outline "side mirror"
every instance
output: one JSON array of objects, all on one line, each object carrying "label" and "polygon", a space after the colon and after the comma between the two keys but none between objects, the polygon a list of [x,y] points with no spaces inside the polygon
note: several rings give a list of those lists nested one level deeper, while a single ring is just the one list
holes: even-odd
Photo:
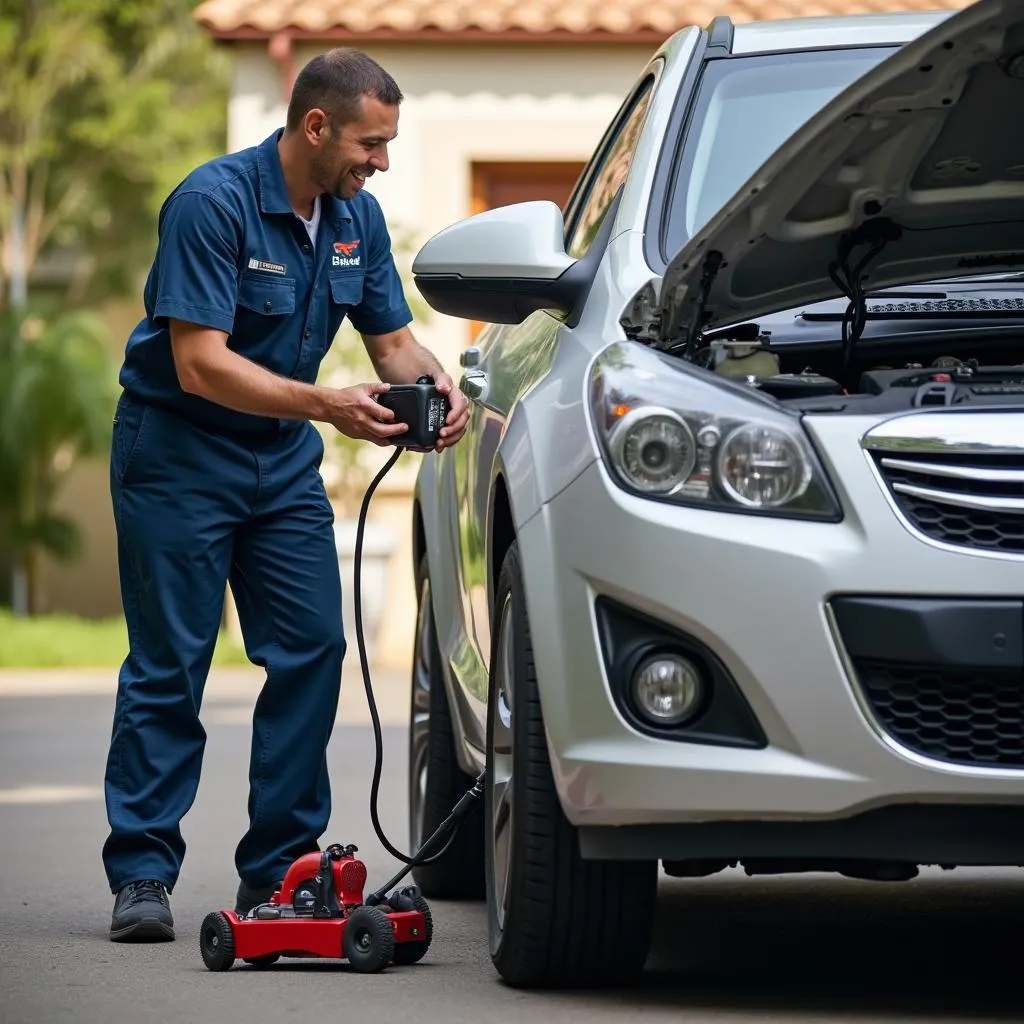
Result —
[{"label": "side mirror", "polygon": [[415,283],[429,305],[438,312],[462,318],[494,323],[519,324],[535,311],[544,310],[571,315],[588,290],[593,275],[590,261],[577,261],[565,252],[563,215],[556,204],[549,201],[531,201],[494,209],[463,219],[430,238],[417,254],[412,267]]}]

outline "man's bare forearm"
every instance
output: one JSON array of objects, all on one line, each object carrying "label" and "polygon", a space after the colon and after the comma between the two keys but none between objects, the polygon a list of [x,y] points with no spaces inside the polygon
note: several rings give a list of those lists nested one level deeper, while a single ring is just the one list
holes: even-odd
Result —
[{"label": "man's bare forearm", "polygon": [[173,332],[174,357],[180,384],[185,391],[239,412],[276,418],[330,421],[332,408],[328,389],[282,377],[229,349],[226,344],[226,336],[219,332],[175,325]]},{"label": "man's bare forearm", "polygon": [[239,412],[284,419],[300,419],[329,421],[329,405],[324,388],[282,377],[234,352],[226,349],[206,360],[198,367],[185,389],[216,403]]},{"label": "man's bare forearm", "polygon": [[394,384],[414,383],[419,376],[426,374],[436,378],[446,371],[430,351],[417,341],[408,328],[404,328],[391,335],[364,338],[370,358],[381,381]]}]

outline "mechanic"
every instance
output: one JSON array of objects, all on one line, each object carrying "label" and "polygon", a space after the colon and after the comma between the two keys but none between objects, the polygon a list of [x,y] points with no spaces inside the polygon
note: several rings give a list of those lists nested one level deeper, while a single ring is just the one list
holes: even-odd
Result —
[{"label": "mechanic", "polygon": [[[319,470],[325,447],[313,420],[380,446],[400,442],[404,426],[374,398],[389,386],[430,374],[451,406],[437,449],[456,444],[468,424],[467,402],[432,354],[416,341],[381,207],[363,187],[369,175],[389,169],[388,143],[396,137],[401,93],[391,75],[357,49],[337,48],[310,61],[296,78],[284,125],[256,147],[220,157],[193,170],[167,198],[159,215],[157,249],[144,291],[145,316],[127,340],[113,429],[110,480],[129,653],[121,667],[105,779],[109,832],[101,854],[114,901],[111,940],[159,941],[175,938],[170,900],[186,850],[179,824],[196,797],[206,736],[198,715],[230,581],[248,655],[267,675],[255,705],[249,773],[248,829],[235,850],[238,913],[268,899],[295,857],[317,849],[331,810],[326,751],[338,705],[345,639],[332,511]],[[319,366],[346,314],[361,336],[380,381],[335,390],[315,384]]]}]

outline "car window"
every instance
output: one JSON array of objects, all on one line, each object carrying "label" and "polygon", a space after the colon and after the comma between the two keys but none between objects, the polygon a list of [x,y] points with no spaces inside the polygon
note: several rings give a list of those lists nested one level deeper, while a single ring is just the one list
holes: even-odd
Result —
[{"label": "car window", "polygon": [[637,92],[620,122],[601,161],[594,169],[586,188],[587,192],[567,242],[567,252],[578,259],[586,254],[620,186],[626,178],[652,94],[653,78],[647,78]]},{"label": "car window", "polygon": [[894,48],[885,47],[752,56],[709,62],[702,79],[668,211],[667,256],[671,256],[727,202],[762,164],[792,134],[841,91],[892,53]]}]

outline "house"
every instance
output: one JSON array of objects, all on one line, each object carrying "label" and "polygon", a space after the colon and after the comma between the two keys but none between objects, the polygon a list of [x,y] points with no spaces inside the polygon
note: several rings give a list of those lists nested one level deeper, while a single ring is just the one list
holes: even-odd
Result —
[{"label": "house", "polygon": [[[235,150],[258,142],[283,123],[291,84],[302,65],[318,52],[335,45],[354,45],[368,52],[394,75],[405,95],[397,138],[390,148],[391,170],[373,177],[367,186],[380,200],[395,237],[410,239],[406,259],[431,234],[472,212],[537,197],[565,201],[587,157],[654,49],[670,34],[688,24],[706,25],[715,15],[728,14],[736,21],[822,14],[961,7],[969,0],[473,0],[204,0],[194,12],[198,25],[232,53],[233,73],[228,112],[228,149]],[[405,665],[411,651],[415,598],[412,585],[409,495],[415,468],[414,456],[407,455],[377,493],[372,517],[393,541],[386,599],[390,612],[378,637],[381,660]],[[432,314],[413,328],[457,380],[459,351],[474,337],[473,324]],[[50,589],[60,603],[59,571],[53,574]]]},{"label": "house", "polygon": [[[799,15],[963,5],[959,0],[568,0],[209,0],[194,11],[199,25],[234,52],[234,75],[229,108],[228,143],[231,150],[254,144],[283,122],[290,88],[298,69],[316,53],[333,45],[354,45],[368,52],[394,76],[405,95],[389,171],[368,182],[396,233],[408,233],[415,247],[437,231],[468,214],[499,205],[540,197],[564,203],[585,161],[652,52],[670,34],[687,24],[706,24],[716,15],[726,13],[738,21]],[[387,602],[390,612],[378,638],[383,659],[404,663],[411,649],[414,615],[408,499],[414,463],[378,494],[377,520],[388,524],[396,545],[388,576]],[[459,351],[472,341],[474,325],[435,314],[414,329],[457,380]]]}]

